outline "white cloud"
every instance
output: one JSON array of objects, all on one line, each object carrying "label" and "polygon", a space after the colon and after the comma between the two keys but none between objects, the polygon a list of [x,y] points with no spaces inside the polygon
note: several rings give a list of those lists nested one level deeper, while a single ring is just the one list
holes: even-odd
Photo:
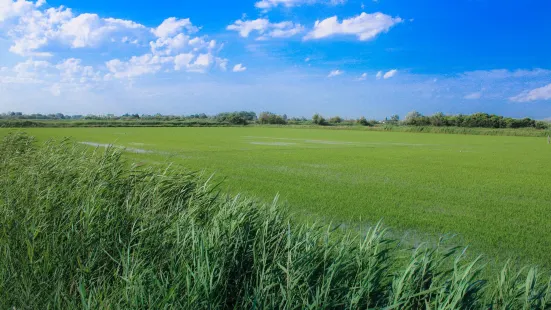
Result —
[{"label": "white cloud", "polygon": [[189,65],[187,70],[191,72],[205,73],[215,62],[214,56],[209,53],[205,53],[203,54],[199,54],[194,62],[190,65]]},{"label": "white cloud", "polygon": [[479,99],[482,97],[482,92],[478,91],[480,92],[475,92],[468,94],[464,96],[464,99],[470,100],[474,100]]},{"label": "white cloud", "polygon": [[120,78],[134,78],[146,74],[152,74],[161,70],[164,65],[174,61],[174,57],[166,57],[149,54],[147,54],[140,56],[134,56],[128,61],[122,61],[118,59],[114,59],[106,62],[105,64],[110,73],[105,77],[109,80],[111,77]]},{"label": "white cloud", "polygon": [[398,70],[394,69],[391,70],[385,73],[383,77],[384,79],[388,79],[393,77],[397,74]]},{"label": "white cloud", "polygon": [[6,25],[10,28],[7,33],[13,40],[13,44],[10,48],[10,52],[25,56],[51,56],[51,53],[42,51],[42,52],[37,51],[44,47],[51,41],[60,37],[60,29],[61,25],[69,21],[73,16],[72,11],[62,7],[57,8],[51,8],[45,11],[35,10],[28,11],[13,22],[11,22]]},{"label": "white cloud", "polygon": [[247,70],[248,69],[241,64],[238,64],[233,67],[233,72],[242,72]]},{"label": "white cloud", "polygon": [[258,39],[265,39],[270,37],[273,38],[287,38],[295,35],[303,31],[304,27],[298,24],[288,21],[272,24],[271,25],[271,30],[263,36]]},{"label": "white cloud", "polygon": [[184,68],[188,68],[188,67],[193,59],[195,58],[195,55],[191,53],[184,53],[176,56],[175,56],[174,60],[175,66],[175,70],[180,70]]},{"label": "white cloud", "polygon": [[149,41],[151,52],[140,56],[133,56],[129,61],[123,61],[116,59],[107,62],[106,65],[110,72],[105,78],[132,78],[147,74],[153,74],[162,70],[168,72],[172,70],[178,71],[195,72],[203,73],[216,66],[223,71],[227,70],[227,60],[216,56],[216,53],[220,51],[222,47],[214,40],[208,40],[206,36],[200,37],[194,37],[179,31],[186,31],[190,33],[198,31],[198,28],[192,25],[189,19],[184,19],[168,18],[158,27],[150,31],[158,37],[155,41]]},{"label": "white cloud", "polygon": [[378,79],[381,79],[383,76],[383,72],[382,71],[378,71],[376,75],[377,80]]},{"label": "white cloud", "polygon": [[59,96],[63,92],[75,92],[92,89],[99,85],[103,81],[101,73],[96,71],[90,66],[83,66],[81,59],[69,58],[55,64],[42,60],[35,60],[29,59],[23,62],[18,63],[10,70],[6,70],[0,77],[0,81],[5,84],[16,85],[40,85],[39,90],[47,91],[55,96]]},{"label": "white cloud", "polygon": [[9,83],[42,83],[42,77],[48,73],[52,68],[52,64],[46,61],[28,59],[27,61],[21,62],[17,64],[12,68],[13,76],[9,76]]},{"label": "white cloud", "polygon": [[255,3],[255,7],[262,9],[266,11],[279,6],[287,7],[288,8],[296,6],[305,5],[310,5],[320,3],[330,5],[335,5],[344,4],[347,0],[262,0]]},{"label": "white cloud", "polygon": [[34,9],[35,5],[31,1],[19,0],[14,1],[10,0],[0,0],[0,23],[8,19],[26,14]]},{"label": "white cloud", "polygon": [[522,93],[516,96],[510,98],[511,101],[518,102],[525,102],[541,100],[551,100],[551,84],[548,84],[548,85],[528,91]]},{"label": "white cloud", "polygon": [[59,63],[55,67],[59,72],[61,78],[60,81],[64,83],[75,83],[86,84],[98,82],[102,79],[100,72],[95,70],[92,66],[82,66],[82,59],[69,58]]},{"label": "white cloud", "polygon": [[330,72],[328,76],[328,78],[335,77],[343,74],[344,72],[340,70],[334,70]]},{"label": "white cloud", "polygon": [[72,48],[94,47],[106,41],[112,35],[118,32],[123,32],[134,29],[145,29],[145,26],[131,21],[109,18],[104,19],[95,14],[85,13],[71,19],[65,23],[62,24],[59,30],[59,36],[68,40]]},{"label": "white cloud", "polygon": [[362,81],[367,79],[367,73],[362,73],[364,74],[360,74],[362,75],[356,79],[359,81]]},{"label": "white cloud", "polygon": [[[83,66],[80,60],[72,58],[52,67],[62,87],[68,83],[75,83],[78,79],[83,84],[98,80],[117,78],[126,78],[131,79],[142,75],[156,73],[162,70],[184,70],[190,72],[204,72],[216,66],[222,70],[227,70],[227,59],[217,57],[223,46],[205,36],[194,36],[189,35],[200,30],[188,19],[166,18],[157,28],[148,28],[134,21],[102,17],[96,14],[88,13],[74,15],[71,9],[63,7],[41,9],[45,1],[33,2],[22,0],[0,0],[0,17],[4,22],[0,28],[0,36],[3,30],[13,42],[9,51],[20,55],[36,57],[53,56],[53,52],[66,47],[74,49],[97,48],[115,44],[133,44],[136,49],[143,48],[139,43],[149,41],[150,53],[131,53],[127,58],[113,59],[105,62],[105,66],[101,73],[90,66]],[[20,73],[13,76],[4,76],[1,80],[13,82],[31,78]],[[272,30],[288,31],[286,24],[274,26]],[[273,35],[286,35],[279,32]],[[25,66],[21,63],[20,68]]]},{"label": "white cloud", "polygon": [[200,66],[208,66],[211,62],[211,55],[209,54],[202,54],[198,56],[197,59],[194,64]]},{"label": "white cloud", "polygon": [[[61,6],[57,8],[40,9],[40,4],[29,6],[26,1],[0,0],[7,3],[3,5],[10,10],[9,15],[17,17],[7,22],[6,27],[8,36],[13,40],[13,44],[10,48],[11,52],[25,56],[52,56],[51,52],[41,50],[53,44],[67,45],[73,48],[95,47],[113,40],[115,36],[121,37],[128,36],[136,32],[140,32],[146,29],[143,25],[131,21],[111,18],[102,18],[95,14],[86,13],[74,16],[72,10]],[[23,7],[26,9],[14,10],[9,8],[15,6]],[[0,6],[0,11],[5,11]]]},{"label": "white cloud", "polygon": [[226,27],[227,30],[239,31],[240,36],[244,37],[248,37],[252,31],[257,31],[263,34],[270,25],[269,19],[260,18],[255,20],[246,20],[248,21],[238,20],[233,23],[233,24]]},{"label": "white cloud", "polygon": [[92,13],[85,13],[75,16],[71,9],[62,6],[55,8],[43,9],[29,1],[19,0],[0,0],[0,18],[4,19],[9,17],[10,21],[3,27],[7,34],[13,41],[10,51],[23,56],[53,56],[52,50],[57,50],[59,45],[64,45],[73,48],[97,48],[108,43],[133,44],[139,47],[139,41],[150,41],[151,52],[155,55],[164,56],[173,55],[191,50],[198,53],[206,49],[210,51],[220,50],[222,46],[217,44],[215,40],[208,40],[204,37],[192,37],[188,34],[198,32],[198,28],[192,25],[189,19],[166,18],[158,27],[151,29],[133,21],[111,18],[104,18]]},{"label": "white cloud", "polygon": [[227,71],[227,65],[229,61],[227,60],[229,59],[221,58],[217,57],[216,59],[216,63],[218,67],[219,67],[221,71]]},{"label": "white cloud", "polygon": [[304,37],[305,40],[312,39],[319,39],[337,35],[355,35],[361,41],[366,41],[374,38],[379,34],[387,31],[396,24],[402,22],[402,19],[398,17],[394,18],[388,15],[379,12],[371,14],[363,13],[359,15],[339,22],[337,16],[334,16],[321,21],[316,21],[313,30]]},{"label": "white cloud", "polygon": [[151,30],[155,35],[160,38],[164,38],[176,35],[184,29],[192,33],[198,31],[198,28],[194,27],[189,19],[178,19],[174,17],[166,18],[157,28]]},{"label": "white cloud", "polygon": [[151,50],[153,54],[166,55],[172,54],[172,53],[180,51],[189,46],[190,37],[182,33],[180,33],[173,37],[159,38],[155,41],[151,41],[150,44]]},{"label": "white cloud", "polygon": [[305,57],[305,60],[303,61],[308,62],[311,60],[308,56],[306,59]]},{"label": "white cloud", "polygon": [[278,23],[272,23],[267,19],[263,18],[259,18],[255,20],[237,20],[231,25],[227,26],[226,30],[238,31],[241,37],[248,37],[252,32],[256,32],[260,35],[256,40],[265,40],[269,38],[285,38],[293,36],[303,31],[305,29],[302,25],[294,23],[290,21],[286,21]]}]

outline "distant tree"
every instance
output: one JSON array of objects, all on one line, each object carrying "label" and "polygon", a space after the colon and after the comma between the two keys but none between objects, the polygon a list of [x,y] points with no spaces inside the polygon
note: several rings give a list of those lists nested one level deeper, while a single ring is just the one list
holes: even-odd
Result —
[{"label": "distant tree", "polygon": [[436,126],[441,126],[445,125],[445,116],[442,112],[438,112],[430,117],[430,121],[431,125]]},{"label": "distant tree", "polygon": [[543,121],[536,121],[535,126],[535,128],[540,129],[546,129],[551,128],[551,124],[547,122]]},{"label": "distant tree", "polygon": [[287,124],[286,115],[282,116],[269,112],[263,112],[259,115],[258,120],[259,124],[281,124],[279,125]]},{"label": "distant tree", "polygon": [[327,125],[327,121],[319,114],[317,112],[312,118],[312,122],[315,124],[320,125]]},{"label": "distant tree", "polygon": [[357,123],[363,126],[369,126],[369,121],[368,123],[367,119],[364,116],[360,117],[357,121]]},{"label": "distant tree", "polygon": [[391,116],[390,119],[385,118],[386,123],[391,124],[398,124],[398,123],[400,119],[401,118],[397,115],[395,114]]},{"label": "distant tree", "polygon": [[420,119],[424,116],[422,114],[416,111],[411,111],[406,115],[405,120],[404,119],[406,125],[416,125],[419,119]]},{"label": "distant tree", "polygon": [[218,122],[223,123],[227,123],[237,125],[247,125],[251,118],[251,115],[247,112],[227,112],[223,113],[220,113],[213,118]]},{"label": "distant tree", "polygon": [[329,123],[336,124],[342,123],[343,121],[343,119],[339,116],[334,116],[329,119]]}]

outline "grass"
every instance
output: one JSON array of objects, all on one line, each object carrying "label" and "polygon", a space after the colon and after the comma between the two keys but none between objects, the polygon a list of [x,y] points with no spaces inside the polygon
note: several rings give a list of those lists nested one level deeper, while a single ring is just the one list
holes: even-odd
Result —
[{"label": "grass", "polygon": [[310,129],[256,128],[103,128],[27,129],[41,141],[53,137],[73,136],[77,141],[110,143],[135,149],[146,149],[152,153],[125,153],[135,162],[166,164],[170,162],[195,170],[205,169],[207,174],[215,173],[218,181],[224,178],[223,189],[232,193],[240,192],[269,202],[278,193],[282,202],[289,205],[294,216],[299,216],[311,220],[345,224],[351,227],[371,226],[381,220],[394,229],[397,235],[407,234],[406,241],[413,245],[428,241],[436,242],[441,234],[457,234],[457,244],[467,245],[476,253],[480,253],[490,260],[497,259],[501,265],[508,258],[549,267],[551,259],[551,223],[548,219],[551,212],[551,194],[549,190],[551,146],[547,145],[546,138],[450,135]]},{"label": "grass", "polygon": [[51,142],[38,146],[26,135],[8,135],[0,144],[0,308],[6,309],[377,309],[548,309],[551,305],[551,284],[548,273],[541,273],[535,268],[518,269],[506,264],[500,272],[487,279],[479,277],[484,268],[479,259],[469,260],[458,248],[419,246],[412,249],[404,248],[388,237],[384,228],[378,225],[360,234],[353,232],[341,234],[322,226],[309,226],[291,219],[285,209],[276,202],[265,204],[255,199],[221,194],[203,176],[177,169],[131,165],[118,149],[92,150],[86,146],[69,142]]}]

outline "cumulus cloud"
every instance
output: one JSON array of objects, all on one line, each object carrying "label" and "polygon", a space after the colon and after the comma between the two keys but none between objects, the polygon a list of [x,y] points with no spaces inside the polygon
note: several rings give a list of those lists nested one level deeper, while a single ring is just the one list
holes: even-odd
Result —
[{"label": "cumulus cloud", "polygon": [[474,92],[466,95],[465,94],[464,99],[470,100],[473,100],[480,99],[482,95],[482,92],[478,91],[480,92]]},{"label": "cumulus cloud", "polygon": [[516,96],[510,98],[511,101],[516,102],[525,102],[541,100],[551,100],[551,84],[548,84],[548,85],[541,87],[528,91],[526,91]]},{"label": "cumulus cloud", "polygon": [[[113,59],[105,63],[107,68],[108,78],[131,78],[145,74],[158,72],[162,69],[167,69],[203,72],[215,66],[223,70],[227,70],[227,60],[217,56],[223,46],[205,36],[193,36],[199,29],[189,19],[167,18],[158,27],[150,28],[133,21],[106,17],[91,13],[75,15],[71,9],[62,6],[43,9],[44,1],[33,2],[22,0],[0,0],[0,35],[4,32],[12,41],[10,52],[23,56],[36,57],[52,56],[61,47],[69,47],[73,49],[99,48],[108,44],[132,44],[137,48],[143,47],[140,42],[149,42],[150,52],[131,56],[126,59]],[[294,30],[286,24],[275,24],[267,34],[275,37],[288,35]],[[185,64],[186,54],[192,55],[192,60]],[[91,68],[86,68],[87,73]]]},{"label": "cumulus cloud", "polygon": [[83,65],[81,59],[69,58],[57,64],[55,67],[59,72],[61,77],[60,81],[66,83],[82,83],[99,82],[102,78],[100,72],[95,70],[92,66],[87,66]]},{"label": "cumulus cloud", "polygon": [[119,78],[133,78],[142,75],[155,73],[161,70],[163,65],[174,61],[174,57],[165,57],[149,54],[145,54],[141,56],[133,56],[127,61],[122,61],[119,59],[114,59],[106,62],[105,64],[110,73],[107,76],[108,79],[112,77]]},{"label": "cumulus cloud", "polygon": [[198,37],[192,37],[191,34],[198,31],[198,28],[192,25],[189,19],[183,19],[169,18],[160,23],[162,24],[150,31],[158,38],[154,41],[150,41],[150,46],[151,52],[140,56],[134,56],[130,59],[126,61],[118,59],[114,59],[107,62],[106,65],[110,72],[106,78],[132,79],[147,74],[154,74],[161,71],[181,71],[205,73],[213,67],[217,67],[223,71],[227,70],[227,59],[221,58],[215,54],[223,47],[214,40],[208,40],[206,36]]},{"label": "cumulus cloud", "polygon": [[241,64],[238,64],[233,67],[233,72],[242,72],[246,71],[247,68],[245,67]]},{"label": "cumulus cloud", "polygon": [[168,55],[176,53],[186,49],[189,50],[198,51],[203,49],[214,50],[218,48],[217,42],[214,40],[208,40],[204,37],[192,37],[183,33],[180,33],[173,37],[159,38],[155,41],[150,41],[150,47],[153,54],[160,55]]},{"label": "cumulus cloud", "polygon": [[[158,27],[149,28],[130,20],[100,17],[98,14],[86,13],[75,15],[71,9],[62,6],[55,8],[42,9],[43,1],[33,2],[22,0],[0,0],[0,21],[4,22],[0,31],[4,31],[13,42],[10,51],[19,55],[32,57],[53,56],[53,51],[59,50],[60,46],[74,49],[97,48],[107,44],[135,44],[137,49],[140,41],[149,41],[150,52],[107,61],[101,75],[90,66],[83,66],[80,60],[73,58],[67,59],[63,63],[53,66],[58,72],[60,83],[75,83],[77,79],[83,83],[92,80],[102,79],[103,74],[105,79],[124,78],[131,79],[142,75],[156,73],[162,70],[183,70],[191,72],[204,72],[215,66],[223,70],[227,70],[227,60],[216,55],[223,48],[214,40],[210,40],[205,36],[192,36],[200,29],[193,25],[189,19],[167,18]],[[22,73],[13,77],[4,77],[3,79],[15,80],[23,78]],[[39,63],[34,62],[34,71]],[[21,69],[26,64],[20,64]]]},{"label": "cumulus cloud", "polygon": [[96,47],[103,43],[107,43],[115,37],[131,37],[136,32],[146,30],[145,26],[132,21],[112,18],[102,18],[95,14],[85,13],[75,16],[71,9],[62,6],[43,10],[40,8],[43,2],[37,2],[36,5],[27,1],[19,0],[15,1],[9,0],[2,0],[0,7],[0,20],[5,20],[3,29],[7,29],[7,35],[14,41],[9,51],[24,56],[52,56],[51,52],[42,50],[53,44],[66,45],[73,48]]},{"label": "cumulus cloud", "polygon": [[39,60],[28,59],[28,60],[16,64],[12,69],[12,74],[5,77],[3,82],[8,83],[43,83],[43,77],[49,74],[52,69],[52,65],[50,62]]},{"label": "cumulus cloud", "polygon": [[378,71],[376,75],[377,80],[378,79],[381,79],[383,76],[383,72],[382,71]]},{"label": "cumulus cloud", "polygon": [[373,39],[379,34],[387,31],[393,26],[402,22],[402,19],[398,17],[392,17],[382,13],[378,12],[372,14],[362,13],[359,15],[339,22],[337,16],[334,16],[321,21],[316,21],[313,30],[304,37],[305,40],[320,39],[336,35],[354,35],[361,41],[365,41]]},{"label": "cumulus cloud", "polygon": [[330,72],[328,76],[328,78],[330,78],[338,76],[343,74],[344,72],[340,70],[334,70]]},{"label": "cumulus cloud", "polygon": [[[26,14],[34,9],[35,5],[31,1],[19,0],[14,1],[10,0],[0,0],[0,23],[8,19]],[[36,6],[43,4],[37,2]]]},{"label": "cumulus cloud", "polygon": [[203,53],[205,54],[199,54],[194,62],[190,65],[189,65],[187,70],[191,72],[196,72],[203,73],[207,71],[215,62],[215,59],[212,54],[207,53]]},{"label": "cumulus cloud", "polygon": [[75,17],[62,24],[59,29],[59,36],[68,40],[72,48],[94,47],[106,41],[112,35],[118,32],[124,32],[135,29],[145,29],[145,26],[131,21],[111,18],[101,18],[96,14],[85,13]]},{"label": "cumulus cloud", "polygon": [[175,55],[174,62],[175,66],[174,67],[175,70],[181,70],[187,68],[188,68],[195,56],[193,53],[183,53],[176,56]]},{"label": "cumulus cloud", "polygon": [[166,18],[157,28],[151,30],[157,37],[162,38],[170,37],[179,33],[184,29],[190,32],[194,32],[198,31],[198,28],[192,25],[191,21],[188,19],[178,19],[174,17]]},{"label": "cumulus cloud", "polygon": [[272,23],[267,19],[263,18],[259,18],[255,20],[238,20],[225,28],[228,30],[237,31],[241,37],[248,37],[253,32],[259,33],[258,34],[257,40],[265,40],[269,38],[285,38],[293,36],[303,31],[305,29],[302,25],[287,21],[276,23]]},{"label": "cumulus cloud", "polygon": [[394,69],[390,70],[383,75],[383,77],[384,79],[388,79],[393,77],[397,74],[398,70]]},{"label": "cumulus cloud", "polygon": [[359,81],[363,81],[367,79],[367,73],[364,73],[360,75],[361,76],[356,79]]}]

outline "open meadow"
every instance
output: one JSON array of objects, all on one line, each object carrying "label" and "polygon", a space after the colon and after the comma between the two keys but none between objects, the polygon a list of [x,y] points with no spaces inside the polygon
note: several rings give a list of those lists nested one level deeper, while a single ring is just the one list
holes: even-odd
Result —
[{"label": "open meadow", "polygon": [[[293,213],[305,219],[344,224],[347,228],[362,224],[371,225],[382,219],[386,225],[407,236],[408,242],[421,242],[443,234],[457,234],[457,243],[470,246],[470,252],[485,254],[488,259],[515,257],[525,262],[548,265],[551,260],[551,147],[544,138],[495,136],[483,136],[311,129],[248,127],[226,128],[45,128],[24,130],[41,141],[71,137],[76,141],[94,145],[110,144],[127,148],[125,155],[138,162],[180,165],[190,170],[204,170],[207,175],[215,174],[215,180],[223,180],[222,187],[232,192],[239,192],[269,200],[279,193],[281,202],[287,202]],[[6,134],[15,129],[0,129],[0,137]]]}]

